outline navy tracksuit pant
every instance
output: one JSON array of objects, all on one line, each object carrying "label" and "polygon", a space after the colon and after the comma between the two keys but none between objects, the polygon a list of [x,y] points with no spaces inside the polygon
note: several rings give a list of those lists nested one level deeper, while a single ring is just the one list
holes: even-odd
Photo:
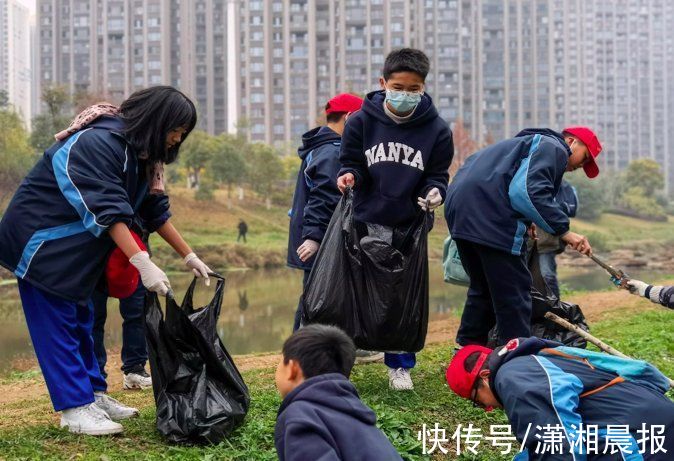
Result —
[{"label": "navy tracksuit pant", "polygon": [[[122,348],[121,352],[122,364],[121,368],[124,373],[141,372],[145,367],[148,357],[144,326],[144,306],[146,290],[140,281],[137,289],[131,296],[119,300],[119,309],[123,320],[122,331]],[[93,335],[95,352],[102,376],[107,377],[105,370],[107,355],[104,342],[108,295],[96,289],[92,296],[94,315]]]},{"label": "navy tracksuit pant", "polygon": [[94,402],[94,392],[103,392],[107,389],[105,380],[101,375],[95,354],[92,336],[93,318],[93,307],[91,303],[83,304],[67,300],[45,292],[19,278],[18,286],[28,328],[38,361],[43,374],[55,411],[59,411],[85,405]]},{"label": "navy tracksuit pant", "polygon": [[489,331],[496,325],[499,332],[499,345],[505,344],[508,340],[518,337],[529,337],[532,306],[530,291],[532,282],[531,275],[526,265],[525,256],[518,256],[489,247],[464,240],[456,239],[457,248],[463,265],[470,278],[470,284],[465,305],[456,339],[457,344],[464,346],[472,344],[487,345]]}]

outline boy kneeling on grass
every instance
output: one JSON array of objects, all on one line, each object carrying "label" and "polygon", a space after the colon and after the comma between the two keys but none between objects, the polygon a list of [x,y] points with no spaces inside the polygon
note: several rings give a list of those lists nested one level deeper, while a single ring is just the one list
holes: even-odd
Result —
[{"label": "boy kneeling on grass", "polygon": [[276,386],[284,399],[279,409],[275,431],[275,444],[279,460],[401,460],[400,456],[381,430],[376,427],[376,414],[361,401],[353,384],[348,380],[355,361],[355,347],[351,339],[340,329],[332,326],[314,324],[302,328],[289,337],[283,345],[283,355],[276,372]]},{"label": "boy kneeling on grass", "polygon": [[515,339],[494,350],[478,345],[465,346],[456,352],[447,370],[446,376],[449,387],[459,396],[472,401],[474,405],[486,409],[503,408],[523,451],[514,460],[522,460],[633,460],[666,461],[674,457],[674,403],[664,395],[669,389],[669,380],[650,363],[571,347],[533,337]]}]

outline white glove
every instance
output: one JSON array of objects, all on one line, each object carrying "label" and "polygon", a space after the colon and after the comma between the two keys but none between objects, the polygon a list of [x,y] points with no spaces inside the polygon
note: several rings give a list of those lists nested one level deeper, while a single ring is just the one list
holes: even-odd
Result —
[{"label": "white glove", "polygon": [[313,256],[318,250],[320,246],[318,242],[308,239],[303,242],[304,243],[297,248],[297,253],[301,261],[305,262]]},{"label": "white glove", "polygon": [[630,293],[634,294],[638,293],[641,297],[645,296],[645,292],[648,287],[648,284],[638,280],[632,279],[626,282],[629,288]]},{"label": "white glove", "polygon": [[436,208],[442,204],[442,197],[438,188],[435,187],[430,190],[425,198],[418,197],[418,203],[422,210],[426,211],[427,202],[429,207],[429,211]]},{"label": "white glove", "polygon": [[212,273],[212,270],[201,260],[197,256],[193,251],[184,258],[184,262],[188,268],[192,269],[192,271],[196,277],[205,279],[205,285],[210,287],[209,273]]},{"label": "white glove", "polygon": [[154,292],[160,295],[165,296],[171,289],[169,281],[165,273],[151,261],[148,252],[142,251],[133,255],[128,261],[139,271],[142,283],[149,291]]}]

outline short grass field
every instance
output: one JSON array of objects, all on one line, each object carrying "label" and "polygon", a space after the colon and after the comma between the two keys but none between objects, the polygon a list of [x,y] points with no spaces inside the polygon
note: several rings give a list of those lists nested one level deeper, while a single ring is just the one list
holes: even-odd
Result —
[{"label": "short grass field", "polygon": [[[13,420],[13,408],[7,407],[0,414],[0,459],[20,460],[130,460],[276,460],[273,437],[277,409],[281,401],[274,386],[274,367],[268,367],[243,372],[251,393],[251,407],[243,425],[225,441],[216,446],[178,446],[165,443],[155,429],[155,411],[151,392],[119,392],[112,395],[142,409],[140,418],[123,423],[126,430],[123,436],[99,438],[72,435],[59,429],[54,418],[36,424],[23,408],[21,420]],[[388,390],[385,367],[381,364],[355,366],[352,378],[362,398],[378,414],[378,424],[406,460],[428,459],[509,460],[514,455],[501,454],[484,440],[477,448],[478,454],[464,453],[459,456],[452,436],[459,425],[465,428],[470,424],[480,429],[483,435],[489,435],[490,425],[507,424],[504,413],[498,410],[491,413],[486,413],[450,393],[444,379],[444,370],[451,357],[451,349],[448,344],[429,346],[420,354],[417,367],[413,373],[415,388],[414,392],[395,393]],[[654,363],[666,374],[674,376],[674,344],[671,333],[674,329],[674,312],[661,308],[636,311],[628,308],[613,310],[610,316],[592,325],[592,332],[625,353]],[[441,444],[447,453],[442,453],[438,448],[431,454],[424,455],[418,435],[424,424],[432,429],[436,423],[443,429],[449,442]],[[47,396],[43,395],[34,401],[35,413],[50,412]],[[3,382],[16,384],[35,376],[29,372],[8,377]]]}]

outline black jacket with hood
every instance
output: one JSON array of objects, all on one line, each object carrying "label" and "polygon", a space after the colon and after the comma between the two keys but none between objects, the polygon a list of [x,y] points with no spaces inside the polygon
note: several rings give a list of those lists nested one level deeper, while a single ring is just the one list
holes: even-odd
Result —
[{"label": "black jacket with hood", "polygon": [[399,124],[389,117],[384,110],[385,91],[376,91],[367,95],[362,110],[350,117],[343,132],[340,159],[342,166],[340,175],[350,172],[355,176],[354,197],[355,220],[394,227],[408,223],[416,217],[419,211],[416,197],[424,197],[434,187],[438,188],[444,200],[448,183],[448,169],[454,154],[452,134],[447,123],[439,115],[429,95],[425,93],[409,120]]},{"label": "black jacket with hood", "polygon": [[344,376],[338,373],[330,373],[309,378],[287,395],[280,406],[275,431],[275,444],[280,461],[298,461],[319,460],[323,461],[344,460],[352,461],[391,460],[401,460],[400,456],[382,431],[375,426],[376,414],[361,401],[353,384]]},{"label": "black jacket with hood", "polygon": [[336,181],[340,166],[339,161],[340,135],[327,126],[313,128],[302,136],[303,145],[298,149],[298,155],[302,161],[297,179],[290,216],[290,224],[287,263],[290,267],[306,270],[310,270],[313,264],[313,258],[305,262],[301,261],[296,252],[297,248],[307,239],[321,243],[332,215],[341,195],[336,185]]}]

